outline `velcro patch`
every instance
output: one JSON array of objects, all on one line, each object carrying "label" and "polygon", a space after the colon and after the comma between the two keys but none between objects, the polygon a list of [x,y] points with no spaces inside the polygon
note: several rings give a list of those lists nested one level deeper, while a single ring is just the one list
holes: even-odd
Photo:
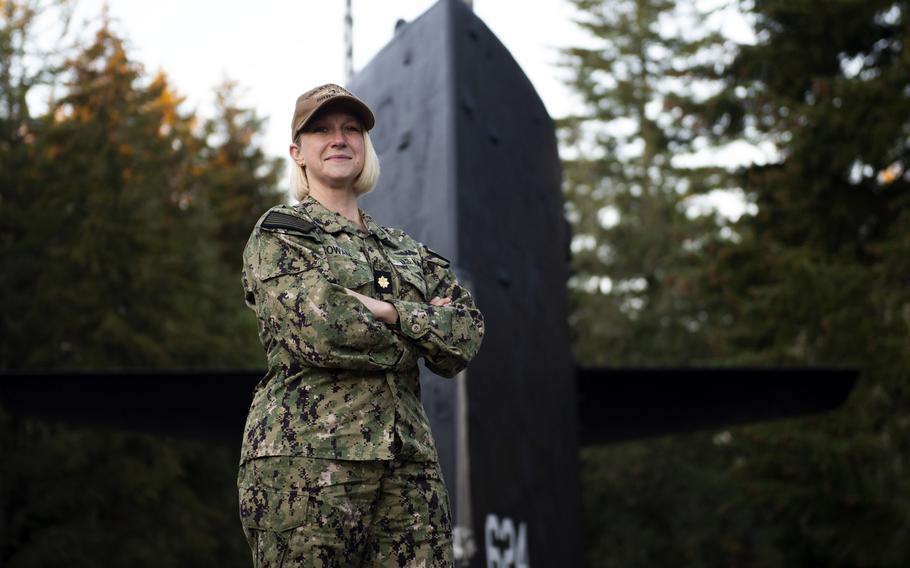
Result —
[{"label": "velcro patch", "polygon": [[278,211],[273,211],[267,215],[261,224],[261,228],[268,229],[284,229],[297,231],[305,233],[312,231],[315,226],[313,223],[304,219]]}]

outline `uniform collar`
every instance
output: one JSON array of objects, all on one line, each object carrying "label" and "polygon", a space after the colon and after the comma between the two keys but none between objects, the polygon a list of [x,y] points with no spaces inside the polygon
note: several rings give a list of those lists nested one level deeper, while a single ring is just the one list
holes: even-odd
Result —
[{"label": "uniform collar", "polygon": [[368,231],[396,249],[398,246],[397,242],[391,238],[391,237],[384,228],[374,221],[370,215],[361,209],[359,209],[363,221]]},{"label": "uniform collar", "polygon": [[355,234],[358,232],[356,227],[341,215],[327,209],[317,200],[308,194],[299,204],[305,211],[312,221],[318,225],[325,231],[331,233],[336,233],[343,231]]},{"label": "uniform collar", "polygon": [[[355,225],[343,216],[328,209],[312,196],[308,195],[299,203],[309,217],[325,231],[331,233],[346,232],[353,235],[360,235],[364,234]],[[397,248],[397,242],[392,239],[385,229],[375,222],[371,216],[360,208],[360,214],[369,234],[373,234],[391,246]]]}]

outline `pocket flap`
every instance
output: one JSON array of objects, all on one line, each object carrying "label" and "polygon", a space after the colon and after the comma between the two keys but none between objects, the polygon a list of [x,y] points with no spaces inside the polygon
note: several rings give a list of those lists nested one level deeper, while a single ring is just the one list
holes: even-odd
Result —
[{"label": "pocket flap", "polygon": [[396,263],[395,268],[401,279],[403,281],[411,285],[419,291],[422,297],[426,298],[427,292],[427,285],[421,269],[419,265],[408,264],[399,266]]}]

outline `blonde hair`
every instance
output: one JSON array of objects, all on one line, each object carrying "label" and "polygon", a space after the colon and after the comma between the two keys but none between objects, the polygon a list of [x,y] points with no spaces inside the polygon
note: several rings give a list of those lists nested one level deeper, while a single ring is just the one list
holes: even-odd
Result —
[{"label": "blonde hair", "polygon": [[[380,173],[380,167],[379,160],[372,143],[368,132],[364,130],[363,134],[364,148],[364,165],[353,185],[354,192],[358,196],[368,193],[374,188],[378,181]],[[299,165],[291,159],[290,178],[290,187],[297,200],[303,200],[309,193],[309,187],[304,166]],[[299,134],[295,142],[299,144]]]}]

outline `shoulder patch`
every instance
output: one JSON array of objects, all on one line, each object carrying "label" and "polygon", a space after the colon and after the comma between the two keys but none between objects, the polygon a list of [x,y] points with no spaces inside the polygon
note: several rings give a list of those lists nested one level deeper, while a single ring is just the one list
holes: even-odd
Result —
[{"label": "shoulder patch", "polygon": [[264,218],[260,226],[265,229],[288,229],[307,233],[311,231],[315,228],[315,224],[305,219],[278,211],[272,211]]}]

